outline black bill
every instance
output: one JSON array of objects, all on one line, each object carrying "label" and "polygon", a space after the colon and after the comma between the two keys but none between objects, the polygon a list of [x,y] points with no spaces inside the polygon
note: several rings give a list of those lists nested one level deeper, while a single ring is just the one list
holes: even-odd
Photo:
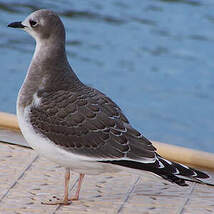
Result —
[{"label": "black bill", "polygon": [[25,26],[20,22],[12,22],[14,23],[10,23],[8,26],[8,27],[17,28],[24,28]]}]

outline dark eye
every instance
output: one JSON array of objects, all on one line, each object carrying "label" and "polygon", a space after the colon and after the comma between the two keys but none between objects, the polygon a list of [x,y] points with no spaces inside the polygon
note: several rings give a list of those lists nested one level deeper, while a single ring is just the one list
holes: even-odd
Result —
[{"label": "dark eye", "polygon": [[35,27],[37,24],[37,22],[32,20],[29,21],[29,22],[31,26],[31,27]]}]

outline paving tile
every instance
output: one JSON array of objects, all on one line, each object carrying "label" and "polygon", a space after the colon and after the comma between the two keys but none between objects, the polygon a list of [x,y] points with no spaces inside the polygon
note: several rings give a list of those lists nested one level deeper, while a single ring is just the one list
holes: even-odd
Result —
[{"label": "paving tile", "polygon": [[[115,213],[126,214],[132,213],[139,214],[158,214],[162,213],[177,214],[207,214],[214,213],[214,188],[203,185],[196,185],[192,184],[188,187],[180,187],[163,180],[156,176],[152,176],[144,173],[140,176],[136,173],[132,173],[125,171],[115,174],[108,173],[97,176],[86,176],[81,191],[80,200],[74,202],[68,206],[55,206],[42,205],[41,201],[49,199],[54,195],[62,198],[64,190],[64,168],[58,166],[42,157],[37,158],[36,153],[32,150],[18,146],[0,143],[0,214],[35,214],[41,213],[48,214],[86,214],[84,213],[109,214]],[[70,195],[75,192],[78,175],[72,172],[70,186]]]},{"label": "paving tile", "polygon": [[6,192],[10,187],[16,180],[35,157],[35,153],[32,150],[28,149],[23,149],[23,148],[19,146],[15,146],[3,143],[0,143],[0,200]]}]

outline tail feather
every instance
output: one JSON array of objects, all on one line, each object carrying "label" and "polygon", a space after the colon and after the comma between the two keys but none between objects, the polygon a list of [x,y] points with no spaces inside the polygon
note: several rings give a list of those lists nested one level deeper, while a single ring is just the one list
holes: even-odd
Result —
[{"label": "tail feather", "polygon": [[181,186],[188,186],[187,182],[185,181],[192,182],[214,186],[214,184],[209,183],[205,181],[203,181],[211,177],[207,174],[203,172],[181,164],[167,160],[158,155],[157,154],[157,159],[155,162],[151,163],[147,163],[139,162],[135,160],[116,160],[102,161],[102,162],[114,164],[122,166],[139,170],[143,170],[155,173],[157,175],[173,183],[175,183]]},{"label": "tail feather", "polygon": [[192,178],[205,179],[210,178],[208,177],[210,176],[205,173],[196,169],[194,169],[192,168],[179,163],[173,162],[166,160],[160,156],[158,156],[158,161],[162,163],[167,170],[170,168],[172,168],[176,169],[177,172],[172,174],[175,174],[177,176],[182,176]]},{"label": "tail feather", "polygon": [[210,176],[205,173],[196,169],[190,168],[192,167],[185,166],[185,165],[174,162],[172,162],[172,165],[176,168],[177,168],[179,172],[179,176],[180,175],[188,177],[196,177],[201,179],[205,179],[210,178],[208,177]]}]

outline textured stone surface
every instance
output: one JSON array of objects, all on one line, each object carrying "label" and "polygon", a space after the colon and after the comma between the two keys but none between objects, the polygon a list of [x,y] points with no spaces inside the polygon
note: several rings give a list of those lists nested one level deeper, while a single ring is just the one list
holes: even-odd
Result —
[{"label": "textured stone surface", "polygon": [[[214,188],[202,185],[192,184],[188,187],[180,187],[163,180],[157,177],[146,174],[142,177],[138,175],[123,171],[117,174],[105,174],[97,176],[86,176],[82,187],[79,201],[74,202],[68,206],[55,206],[42,205],[41,201],[49,199],[54,195],[62,198],[64,189],[64,169],[57,166],[53,163],[43,158],[37,156],[33,150],[28,149],[18,146],[0,143],[0,213],[7,214],[29,214],[33,213],[56,214],[75,213],[73,214],[96,213],[106,213],[104,214],[118,213],[127,214],[132,213],[155,214],[165,213],[176,214],[206,214],[214,213]],[[77,174],[72,173],[70,185],[70,194],[74,193],[78,177]]]}]

